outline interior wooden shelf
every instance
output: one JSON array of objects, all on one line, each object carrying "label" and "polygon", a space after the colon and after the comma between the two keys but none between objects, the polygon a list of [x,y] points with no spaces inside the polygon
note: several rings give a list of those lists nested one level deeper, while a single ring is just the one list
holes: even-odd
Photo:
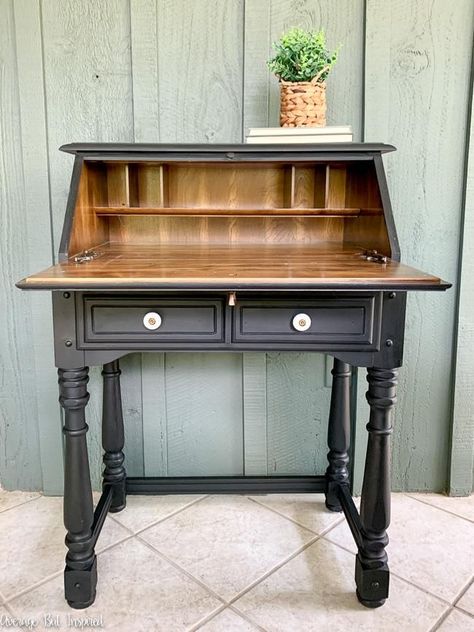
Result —
[{"label": "interior wooden shelf", "polygon": [[242,216],[346,216],[382,213],[382,204],[373,165],[364,164],[324,163],[298,164],[259,163],[258,168],[252,163],[223,164],[203,163],[132,163],[103,161],[88,164],[88,172],[91,206],[97,216],[113,215]]},{"label": "interior wooden shelf", "polygon": [[288,217],[309,216],[332,216],[336,217],[345,216],[356,216],[362,214],[380,213],[380,209],[340,208],[256,208],[252,209],[248,208],[200,208],[178,207],[142,207],[120,206],[100,206],[93,209],[98,216],[119,215],[131,215],[178,216],[189,216],[196,217],[205,216],[228,217],[238,216],[251,217],[259,217],[284,216]]}]

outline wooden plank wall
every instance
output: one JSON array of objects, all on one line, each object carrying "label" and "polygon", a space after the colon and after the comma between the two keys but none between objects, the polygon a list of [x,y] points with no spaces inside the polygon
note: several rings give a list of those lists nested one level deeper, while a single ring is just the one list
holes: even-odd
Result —
[{"label": "wooden plank wall", "polygon": [[[392,141],[401,150],[386,161],[404,259],[456,282],[462,219],[464,158],[467,134],[473,17],[472,1],[404,0],[392,4],[377,0],[61,0],[0,0],[0,62],[2,69],[0,128],[1,295],[0,362],[0,480],[7,489],[44,489],[49,493],[61,492],[61,433],[52,353],[49,297],[17,292],[12,283],[29,272],[48,265],[57,252],[71,170],[71,157],[56,151],[60,144],[74,141],[241,142],[248,126],[276,125],[278,118],[278,88],[265,66],[272,42],[288,26],[325,27],[330,46],[344,45],[328,88],[329,124],[352,124],[356,140]],[[329,392],[325,357],[311,354],[171,354],[132,354],[122,361],[128,471],[133,475],[308,473],[324,471]],[[394,488],[443,490],[448,486],[454,341],[458,295],[457,286],[447,295],[418,295],[410,300],[406,365],[402,371],[394,463]],[[100,371],[92,369],[89,412],[91,463],[96,487],[100,476]],[[452,470],[457,478],[456,460],[467,420],[468,384],[459,377]],[[358,387],[356,447],[356,489],[360,484],[366,409],[362,379]],[[473,223],[466,220],[472,199],[463,225],[465,244],[472,240]],[[459,355],[458,361],[465,371],[469,358]],[[469,319],[469,301],[459,309]]]}]

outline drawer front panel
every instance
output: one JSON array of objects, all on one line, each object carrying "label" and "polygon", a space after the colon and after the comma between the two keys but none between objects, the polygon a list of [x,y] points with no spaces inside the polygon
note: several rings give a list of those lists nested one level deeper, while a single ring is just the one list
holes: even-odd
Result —
[{"label": "drawer front panel", "polygon": [[374,295],[342,299],[326,299],[291,301],[255,301],[249,300],[239,301],[234,314],[233,329],[233,341],[249,343],[259,341],[270,343],[308,343],[324,345],[336,344],[362,346],[368,349],[375,349],[379,342],[380,309],[379,302]]},{"label": "drawer front panel", "polygon": [[146,298],[117,298],[94,296],[84,296],[82,303],[82,318],[78,319],[78,341],[85,348],[101,347],[104,343],[117,348],[130,348],[167,343],[198,343],[202,341],[223,342],[224,334],[223,301],[208,299],[179,299],[154,297]]}]

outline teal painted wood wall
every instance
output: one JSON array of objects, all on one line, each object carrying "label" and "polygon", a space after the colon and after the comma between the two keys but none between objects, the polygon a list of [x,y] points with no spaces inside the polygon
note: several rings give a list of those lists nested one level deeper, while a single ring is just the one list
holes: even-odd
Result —
[{"label": "teal painted wood wall", "polygon": [[[325,27],[330,45],[344,45],[328,88],[329,124],[352,124],[355,139],[395,143],[399,151],[385,160],[404,260],[454,282],[454,288],[445,295],[418,294],[410,297],[405,366],[401,374],[395,434],[394,489],[469,491],[472,487],[473,436],[472,387],[467,377],[474,355],[472,265],[460,246],[474,243],[474,214],[472,178],[474,148],[469,143],[472,84],[471,76],[474,5],[471,0],[396,0],[25,0],[0,0],[0,372],[0,482],[8,489],[40,489],[59,494],[62,486],[61,422],[53,364],[50,301],[47,295],[22,293],[13,287],[14,280],[51,263],[57,252],[71,170],[71,157],[56,151],[60,144],[73,141],[242,142],[247,127],[278,124],[278,86],[265,67],[272,41],[288,26]],[[306,354],[132,354],[122,361],[127,465],[131,475],[321,473],[325,467],[326,419],[329,405],[328,368],[325,356]],[[92,369],[88,415],[91,464],[96,487],[100,476],[100,374]],[[360,488],[365,444],[365,383],[361,374],[356,390],[355,486]]]}]

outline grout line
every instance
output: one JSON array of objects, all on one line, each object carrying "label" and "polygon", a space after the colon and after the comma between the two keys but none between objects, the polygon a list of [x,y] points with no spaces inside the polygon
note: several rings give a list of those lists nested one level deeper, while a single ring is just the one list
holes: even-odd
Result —
[{"label": "grout line", "polygon": [[9,596],[5,600],[5,605],[9,604],[16,599],[36,589],[46,583],[58,577],[63,573],[63,569],[56,572],[45,577],[33,584]]},{"label": "grout line", "polygon": [[[18,592],[4,598],[4,602],[8,603],[28,593],[37,589],[37,588],[61,575],[64,571],[63,567],[62,569],[51,574],[45,577],[33,584],[26,587]],[[135,535],[131,532],[128,533],[130,534],[126,536],[117,541],[114,542],[105,547],[98,552],[96,552],[97,557],[101,556],[103,553],[107,552],[111,549],[127,541],[132,539]]]},{"label": "grout line", "polygon": [[474,575],[461,590],[458,594],[458,595],[453,601],[452,605],[455,607],[460,600],[467,592],[474,582]]},{"label": "grout line", "polygon": [[274,508],[267,505],[256,498],[248,496],[247,499],[261,506],[286,519],[291,522],[317,535],[322,536],[345,520],[343,514],[337,518],[335,522],[320,532],[318,532],[311,528],[303,524],[283,513]]},{"label": "grout line", "polygon": [[474,520],[471,519],[444,508],[438,506],[428,502],[418,497],[413,496],[409,493],[403,494],[423,504],[439,510],[464,520],[472,524],[474,523]]},{"label": "grout line", "polygon": [[144,539],[138,534],[135,538],[150,549],[166,562],[185,575],[195,583],[199,585],[219,601],[225,606],[229,604],[227,601],[201,580],[171,558],[156,548],[150,543]]},{"label": "grout line", "polygon": [[269,632],[259,624],[253,620],[248,615],[244,613],[240,610],[234,605],[231,605],[227,608],[237,614],[252,625],[262,632]]},{"label": "grout line", "polygon": [[226,604],[223,604],[206,615],[193,624],[190,628],[187,628],[186,632],[194,632],[213,619],[221,613],[228,608]]},{"label": "grout line", "polygon": [[465,609],[461,606],[455,606],[454,605],[453,610],[461,612],[461,613],[466,615],[469,617],[474,620],[474,614]]},{"label": "grout line", "polygon": [[233,598],[228,601],[228,605],[232,605],[244,595],[281,568],[321,538],[322,537],[318,535],[300,547],[295,551],[248,585],[234,596]]},{"label": "grout line", "polygon": [[[193,500],[169,514],[150,523],[136,531],[134,531],[128,527],[125,526],[118,518],[114,517],[113,518],[117,523],[124,527],[134,535],[138,535],[142,533],[150,528],[159,524],[189,508],[209,497],[209,495],[202,496],[198,496]],[[118,516],[120,512],[114,515]]]},{"label": "grout line", "polygon": [[0,510],[0,514],[2,514],[10,511],[17,508],[34,501],[38,500],[44,496],[42,494],[38,494],[38,496],[22,501],[10,507],[8,507],[2,510]]},{"label": "grout line", "polygon": [[428,631],[429,632],[434,632],[440,628],[440,627],[448,617],[454,609],[451,605],[441,614],[439,618]]},{"label": "grout line", "polygon": [[4,605],[3,603],[3,607],[8,611],[11,616],[15,618],[17,616],[15,612],[13,610],[9,604],[5,603]]}]

